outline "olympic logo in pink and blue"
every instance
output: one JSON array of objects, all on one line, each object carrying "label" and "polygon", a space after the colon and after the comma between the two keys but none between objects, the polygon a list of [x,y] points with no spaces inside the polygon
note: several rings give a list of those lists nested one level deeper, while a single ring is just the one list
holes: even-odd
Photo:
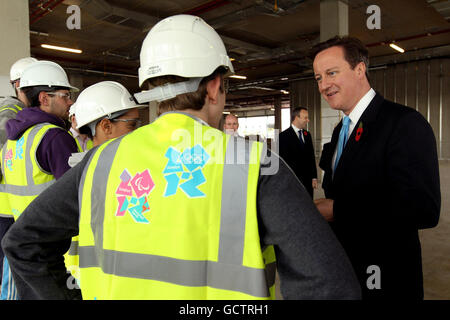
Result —
[{"label": "olympic logo in pink and blue", "polygon": [[155,185],[148,169],[140,173],[135,174],[133,178],[126,168],[120,176],[121,181],[115,193],[116,193],[118,204],[117,210],[115,216],[120,217],[124,216],[127,212],[131,215],[134,221],[138,223],[149,223],[149,220],[143,215],[150,211],[148,200],[148,196],[153,189]]}]

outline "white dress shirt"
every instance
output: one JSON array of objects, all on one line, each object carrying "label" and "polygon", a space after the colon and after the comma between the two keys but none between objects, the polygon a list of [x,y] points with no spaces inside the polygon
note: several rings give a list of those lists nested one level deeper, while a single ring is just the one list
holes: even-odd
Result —
[{"label": "white dress shirt", "polygon": [[[355,126],[366,109],[376,94],[376,92],[371,88],[360,100],[352,111],[348,116],[350,119],[349,129],[348,132],[347,140],[348,142],[348,137],[350,137]],[[335,163],[337,152],[337,145],[332,160],[332,168],[335,168]]]},{"label": "white dress shirt", "polygon": [[[293,124],[291,124],[291,126],[294,130],[297,136],[298,138],[299,136],[299,130],[302,130],[298,128]],[[305,143],[305,140],[303,135],[301,135],[301,138],[304,143]]]}]

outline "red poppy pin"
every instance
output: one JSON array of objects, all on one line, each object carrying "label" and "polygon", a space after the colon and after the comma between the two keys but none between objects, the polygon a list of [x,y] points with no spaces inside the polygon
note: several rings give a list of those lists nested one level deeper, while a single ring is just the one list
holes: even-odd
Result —
[{"label": "red poppy pin", "polygon": [[363,125],[361,121],[359,125],[359,126],[356,132],[355,141],[357,141],[357,143],[360,139],[363,132]]},{"label": "red poppy pin", "polygon": [[304,136],[307,136],[307,131],[304,130],[303,132]]}]

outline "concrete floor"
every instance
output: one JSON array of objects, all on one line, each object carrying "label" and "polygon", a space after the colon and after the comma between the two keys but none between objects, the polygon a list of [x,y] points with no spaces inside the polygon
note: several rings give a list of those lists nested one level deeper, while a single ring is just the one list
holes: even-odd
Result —
[{"label": "concrete floor", "polygon": [[[438,226],[434,228],[419,231],[422,248],[423,273],[424,279],[424,296],[425,300],[450,300],[450,161],[440,161],[441,200],[442,198],[441,210],[441,214]],[[279,300],[283,299],[279,288],[279,278],[277,273],[276,282],[276,299]],[[324,197],[323,189],[320,188],[315,190],[314,199]]]}]

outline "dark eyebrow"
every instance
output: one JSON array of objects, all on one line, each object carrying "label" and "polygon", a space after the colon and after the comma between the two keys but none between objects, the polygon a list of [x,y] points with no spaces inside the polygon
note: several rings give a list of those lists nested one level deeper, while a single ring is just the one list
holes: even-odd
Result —
[{"label": "dark eyebrow", "polygon": [[[335,66],[337,67],[332,67],[325,70],[325,73],[327,73],[331,71],[334,71],[339,69],[339,67]],[[314,74],[314,77],[319,76],[321,75],[319,74]]]}]

